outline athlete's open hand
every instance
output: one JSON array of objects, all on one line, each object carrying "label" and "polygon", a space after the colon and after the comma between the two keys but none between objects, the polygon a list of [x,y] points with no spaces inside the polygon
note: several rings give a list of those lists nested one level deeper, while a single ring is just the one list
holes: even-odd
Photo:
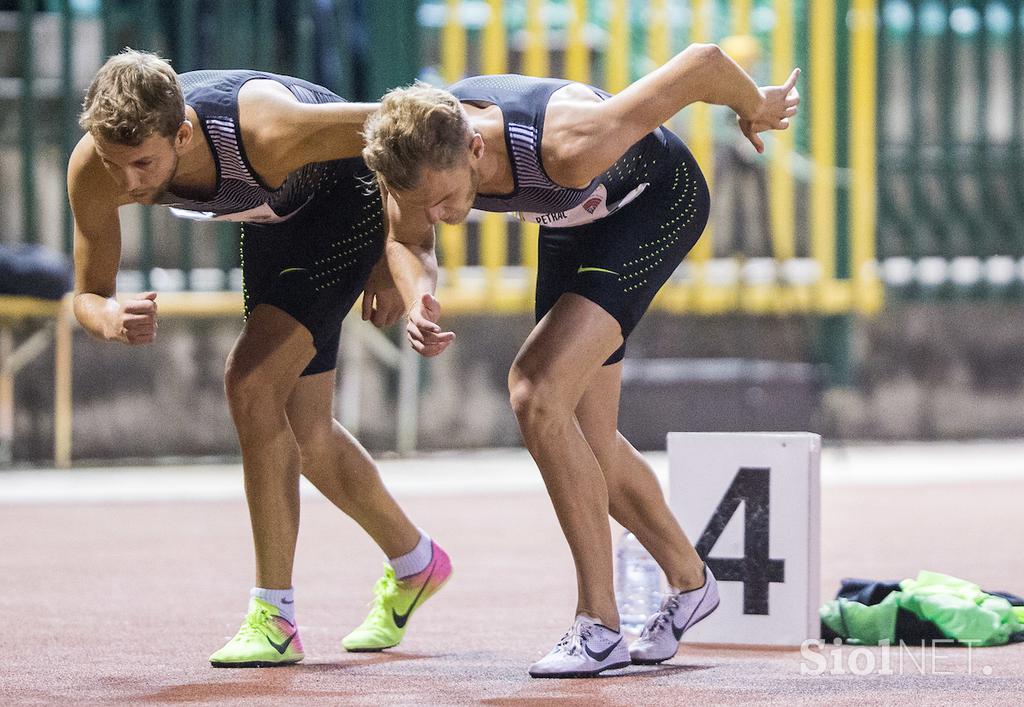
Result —
[{"label": "athlete's open hand", "polygon": [[364,287],[362,299],[362,320],[371,322],[378,327],[383,327],[395,324],[401,317],[404,312],[404,303],[392,277],[385,258],[383,256],[373,268]]},{"label": "athlete's open hand", "polygon": [[111,339],[130,345],[140,345],[152,343],[155,339],[157,327],[157,315],[156,292],[147,292],[140,295],[138,299],[130,299],[119,304],[115,314],[114,329]]},{"label": "athlete's open hand", "polygon": [[800,99],[796,84],[801,70],[797,68],[793,70],[786,82],[780,86],[771,86],[759,88],[763,98],[758,112],[751,116],[738,118],[739,126],[744,135],[760,154],[764,152],[764,144],[758,133],[770,130],[784,130],[789,128],[789,119],[795,116]]},{"label": "athlete's open hand", "polygon": [[433,357],[443,352],[455,340],[455,334],[451,332],[443,332],[437,323],[441,315],[441,305],[430,293],[424,293],[411,309],[408,316],[407,333],[412,348],[425,357]]}]

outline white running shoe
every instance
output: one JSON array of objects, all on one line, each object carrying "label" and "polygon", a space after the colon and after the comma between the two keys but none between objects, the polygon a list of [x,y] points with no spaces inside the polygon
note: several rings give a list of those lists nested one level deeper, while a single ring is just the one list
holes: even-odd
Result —
[{"label": "white running shoe", "polygon": [[693,590],[668,594],[663,600],[660,610],[648,619],[638,639],[630,646],[629,651],[632,663],[643,665],[658,664],[675,656],[679,642],[685,631],[712,613],[719,606],[719,594],[716,580],[710,569],[705,564],[704,571],[705,582],[702,587]]},{"label": "white running shoe", "polygon": [[573,625],[549,654],[531,666],[529,670],[530,676],[536,678],[569,678],[592,677],[604,671],[628,667],[631,663],[629,653],[621,633],[611,629],[586,616],[579,615]]}]

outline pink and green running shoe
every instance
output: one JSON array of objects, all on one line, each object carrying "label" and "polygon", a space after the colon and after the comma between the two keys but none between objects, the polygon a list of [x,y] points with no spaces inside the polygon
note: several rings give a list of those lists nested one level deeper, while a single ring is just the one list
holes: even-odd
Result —
[{"label": "pink and green running shoe", "polygon": [[399,580],[395,578],[393,567],[385,563],[384,576],[379,579],[374,588],[374,597],[369,614],[360,626],[342,639],[342,646],[349,652],[374,652],[397,646],[404,637],[408,621],[414,611],[441,588],[451,575],[452,570],[449,557],[437,544],[432,542],[432,557],[428,566],[420,573]]},{"label": "pink and green running shoe", "polygon": [[297,628],[280,615],[276,607],[258,598],[250,597],[248,613],[237,633],[225,646],[209,657],[212,667],[227,668],[270,667],[296,663],[302,660],[304,655]]}]

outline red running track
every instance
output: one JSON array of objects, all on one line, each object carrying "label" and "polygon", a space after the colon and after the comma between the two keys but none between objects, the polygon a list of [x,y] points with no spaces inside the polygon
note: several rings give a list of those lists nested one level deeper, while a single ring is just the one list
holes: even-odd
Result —
[{"label": "red running track", "polygon": [[[413,519],[447,548],[456,567],[450,584],[415,615],[402,648],[382,654],[346,654],[339,639],[362,619],[383,558],[353,523],[323,500],[305,498],[295,577],[298,618],[308,659],[296,667],[254,670],[215,670],[205,660],[237,628],[245,608],[253,567],[244,501],[0,505],[0,566],[4,580],[0,600],[4,655],[0,668],[1,704],[296,704],[420,705],[475,704],[532,705],[578,702],[590,704],[1024,704],[1024,645],[987,649],[941,648],[922,670],[910,661],[893,675],[802,675],[800,651],[684,647],[672,662],[592,680],[542,681],[529,679],[525,668],[551,647],[570,623],[575,598],[569,554],[545,495],[533,491],[476,496],[399,497]],[[823,493],[823,597],[833,594],[841,575],[898,579],[928,568],[968,578],[986,587],[1024,593],[1020,512],[1024,483],[1014,481],[920,487],[826,487]]]}]

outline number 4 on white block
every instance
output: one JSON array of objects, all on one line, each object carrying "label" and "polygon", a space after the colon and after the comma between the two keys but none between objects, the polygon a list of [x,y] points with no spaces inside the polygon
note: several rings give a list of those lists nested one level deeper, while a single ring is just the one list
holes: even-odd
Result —
[{"label": "number 4 on white block", "polygon": [[[704,557],[718,581],[739,582],[743,584],[743,614],[769,615],[769,583],[783,583],[785,579],[785,561],[781,559],[770,559],[770,467],[754,468],[743,467],[739,469],[703,531],[696,545],[697,554]],[[742,502],[744,506],[743,521],[744,546],[742,558],[715,557],[712,552],[718,540]]]},{"label": "number 4 on white block", "polygon": [[820,436],[807,433],[672,433],[668,435],[670,505],[688,535],[719,581],[721,604],[715,613],[685,634],[684,642],[799,646],[805,639],[818,637],[820,507],[819,492]]}]

